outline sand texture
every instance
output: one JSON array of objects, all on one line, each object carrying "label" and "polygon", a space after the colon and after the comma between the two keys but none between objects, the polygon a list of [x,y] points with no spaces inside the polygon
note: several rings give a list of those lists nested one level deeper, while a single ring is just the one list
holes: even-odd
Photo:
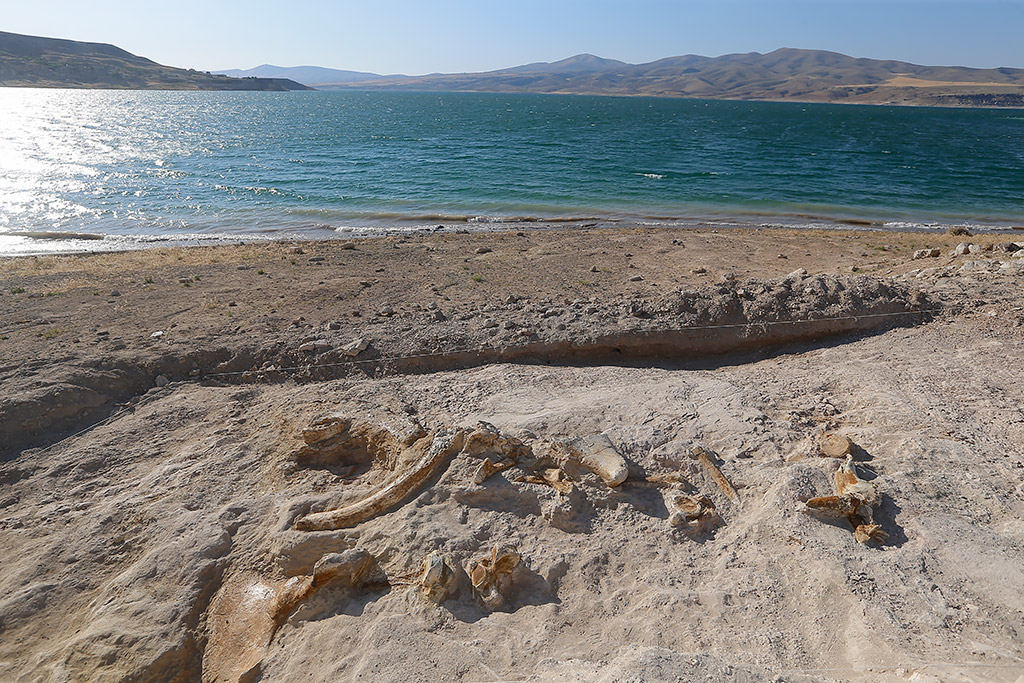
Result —
[{"label": "sand texture", "polygon": [[0,261],[0,454],[0,681],[1019,681],[1024,674],[1024,306],[1024,258],[1006,236],[959,237],[916,233],[659,230],[416,235],[354,242],[255,245]]}]

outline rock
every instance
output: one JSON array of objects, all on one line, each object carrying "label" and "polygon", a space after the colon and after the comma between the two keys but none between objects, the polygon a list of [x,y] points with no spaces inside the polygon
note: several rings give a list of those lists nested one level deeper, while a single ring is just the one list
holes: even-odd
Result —
[{"label": "rock", "polygon": [[993,249],[997,251],[1008,253],[1014,253],[1020,251],[1021,247],[1017,243],[1013,242],[1002,242],[994,245]]},{"label": "rock", "polygon": [[703,274],[707,272],[706,268],[702,267],[698,267],[691,269],[690,273],[695,274]]},{"label": "rock", "polygon": [[643,281],[644,279],[641,275],[637,275],[630,278],[629,279],[630,282],[636,282]]},{"label": "rock", "polygon": [[600,272],[599,268],[595,265],[594,265],[590,267],[589,272],[594,273],[596,273]]},{"label": "rock", "polygon": [[916,260],[919,259],[939,257],[941,253],[940,249],[936,248],[932,248],[928,249],[922,249],[915,251],[912,258]]},{"label": "rock", "polygon": [[778,259],[788,259],[788,257],[786,254],[780,253],[777,256]]},{"label": "rock", "polygon": [[308,262],[317,263],[325,261],[325,257],[319,256],[314,256],[307,259]]},{"label": "rock", "polygon": [[363,337],[352,341],[344,345],[339,349],[346,355],[352,357],[357,356],[368,348],[368,343]]},{"label": "rock", "polygon": [[841,435],[833,433],[828,433],[823,435],[819,441],[819,451],[822,456],[833,458],[844,458],[851,453],[852,446],[852,442],[847,438]]},{"label": "rock", "polygon": [[117,290],[112,290],[109,295],[109,296],[113,297],[117,297],[121,296],[121,293]]},{"label": "rock", "polygon": [[355,242],[345,242],[340,245],[341,250],[355,250],[356,246]]},{"label": "rock", "polygon": [[151,334],[149,338],[158,339],[165,335],[164,331],[160,330],[161,331],[156,331]]},{"label": "rock", "polygon": [[992,245],[970,244],[967,251],[971,254],[983,253],[992,250]]},{"label": "rock", "polygon": [[395,314],[395,310],[389,306],[384,306],[378,311],[378,315],[384,317],[389,317]]},{"label": "rock", "polygon": [[800,268],[787,275],[785,279],[790,280],[801,280],[808,275],[807,271],[803,268]]},{"label": "rock", "polygon": [[296,254],[300,255],[305,253],[303,249],[300,247],[292,247],[288,252],[292,254]]},{"label": "rock", "polygon": [[159,387],[163,387],[167,385],[170,381],[166,376],[162,375],[158,375],[154,381],[155,386]]},{"label": "rock", "polygon": [[951,256],[962,256],[970,253],[970,249],[971,245],[965,242],[962,242],[952,249],[949,254]]},{"label": "rock", "polygon": [[329,343],[322,340],[314,340],[302,344],[298,347],[298,351],[308,353],[319,353],[330,350],[333,346]]},{"label": "rock", "polygon": [[473,252],[476,254],[482,255],[483,254],[491,253],[492,249],[488,247],[479,247]]}]

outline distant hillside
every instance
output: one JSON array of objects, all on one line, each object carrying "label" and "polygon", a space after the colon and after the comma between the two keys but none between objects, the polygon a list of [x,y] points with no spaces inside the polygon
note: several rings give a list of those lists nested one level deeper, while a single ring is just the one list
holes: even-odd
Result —
[{"label": "distant hillside", "polygon": [[983,69],[923,66],[904,62],[855,58],[833,52],[784,48],[765,54],[755,53],[735,54],[712,58],[693,55],[670,57],[646,64],[634,65],[584,54],[553,63],[538,63],[483,73],[441,74],[417,77],[390,77],[351,83],[323,84],[325,88],[621,95],[637,95],[721,99],[949,106],[999,106],[1024,107],[1024,69]]},{"label": "distant hillside", "polygon": [[[316,86],[327,83],[353,83],[368,80],[376,80],[387,77],[378,74],[327,68],[315,66],[281,67],[267,64],[244,70],[239,69],[219,70],[211,73],[219,74],[236,78],[256,77],[265,78],[286,78],[310,86]],[[389,78],[402,77],[396,75]]]},{"label": "distant hillside", "polygon": [[287,79],[273,78],[241,79],[164,66],[111,45],[29,36],[0,31],[0,86],[72,88],[203,90],[251,90],[270,91],[307,90],[311,88]]}]

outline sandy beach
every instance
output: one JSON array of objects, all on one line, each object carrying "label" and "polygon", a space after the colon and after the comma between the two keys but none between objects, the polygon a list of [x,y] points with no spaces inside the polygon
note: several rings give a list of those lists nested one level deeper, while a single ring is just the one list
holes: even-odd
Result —
[{"label": "sandy beach", "polygon": [[1024,681],[1024,394],[1019,373],[1024,359],[1024,234],[961,235],[864,231],[594,229],[482,233],[426,233],[351,241],[285,242],[0,260],[0,551],[0,679],[22,681],[314,680],[457,681]]}]

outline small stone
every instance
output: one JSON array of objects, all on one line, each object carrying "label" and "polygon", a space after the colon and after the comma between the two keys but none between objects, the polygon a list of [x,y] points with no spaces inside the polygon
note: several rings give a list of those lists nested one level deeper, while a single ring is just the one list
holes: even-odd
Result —
[{"label": "small stone", "polygon": [[707,272],[706,268],[702,267],[698,267],[691,269],[690,273],[695,274],[703,274]]},{"label": "small stone", "polygon": [[337,321],[333,321],[328,324],[329,329],[332,330],[339,330],[342,328],[342,324]]},{"label": "small stone", "polygon": [[230,307],[236,307],[237,305],[238,304],[234,301],[230,301],[227,305]]},{"label": "small stone", "polygon": [[630,278],[629,279],[630,282],[636,282],[643,281],[644,279],[641,275],[637,275]]},{"label": "small stone", "polygon": [[249,265],[239,265],[235,268],[238,270],[247,270],[252,269],[253,266]]},{"label": "small stone", "polygon": [[389,317],[395,314],[395,310],[389,306],[384,306],[378,311],[378,315],[385,317]]},{"label": "small stone", "polygon": [[197,368],[193,368],[195,369],[190,370],[189,375],[191,377],[196,377],[200,375],[200,370]]},{"label": "small stone", "polygon": [[303,249],[300,247],[292,247],[289,251],[289,253],[294,254],[298,254],[300,255],[305,253]]},{"label": "small stone", "polygon": [[188,277],[179,277],[178,280],[179,284],[186,284],[191,283],[192,279]]},{"label": "small stone", "polygon": [[165,333],[161,330],[162,331],[157,331],[153,332],[150,336],[150,338],[157,339],[161,338]]},{"label": "small stone", "polygon": [[962,256],[970,253],[970,247],[973,246],[965,242],[961,242],[950,252],[949,256]]},{"label": "small stone", "polygon": [[971,244],[968,248],[968,253],[973,254],[981,253],[987,251],[991,251],[991,245],[987,245]]},{"label": "small stone", "polygon": [[594,273],[600,272],[598,267],[595,265],[594,265],[590,267],[589,272]]},{"label": "small stone", "polygon": [[535,332],[533,330],[527,329],[523,329],[519,330],[519,334],[524,337],[529,337],[534,336]]},{"label": "small stone", "polygon": [[939,257],[941,253],[940,249],[936,248],[932,248],[928,249],[921,249],[915,251],[912,258],[916,260],[919,259]]},{"label": "small stone", "polygon": [[780,253],[777,256],[778,259],[788,259],[788,257],[786,254]]},{"label": "small stone", "polygon": [[345,354],[352,357],[358,356],[362,352],[368,347],[368,343],[365,339],[359,338],[341,347],[341,351]]},{"label": "small stone", "polygon": [[341,243],[340,248],[343,250],[355,250],[357,245],[353,242],[346,242],[342,244]]},{"label": "small stone", "polygon": [[438,309],[431,312],[430,316],[432,320],[440,322],[446,320],[446,316],[444,314],[441,310]]},{"label": "small stone", "polygon": [[479,247],[473,252],[476,254],[485,254],[489,253],[493,250],[492,249],[488,247]]},{"label": "small stone", "polygon": [[361,287],[368,288],[372,286],[374,284],[370,281],[367,281],[363,280],[365,281],[360,281],[359,283]]},{"label": "small stone", "polygon": [[162,375],[158,375],[154,380],[154,384],[158,387],[163,387],[169,384],[169,380],[166,376]]},{"label": "small stone", "polygon": [[318,263],[324,261],[326,257],[318,256],[314,256],[307,259],[308,262]]},{"label": "small stone", "polygon": [[786,277],[787,280],[794,279],[803,279],[807,275],[807,271],[803,268],[799,268],[788,275]]},{"label": "small stone", "polygon": [[109,295],[109,296],[113,297],[117,297],[121,296],[121,293],[117,290],[112,290]]}]

